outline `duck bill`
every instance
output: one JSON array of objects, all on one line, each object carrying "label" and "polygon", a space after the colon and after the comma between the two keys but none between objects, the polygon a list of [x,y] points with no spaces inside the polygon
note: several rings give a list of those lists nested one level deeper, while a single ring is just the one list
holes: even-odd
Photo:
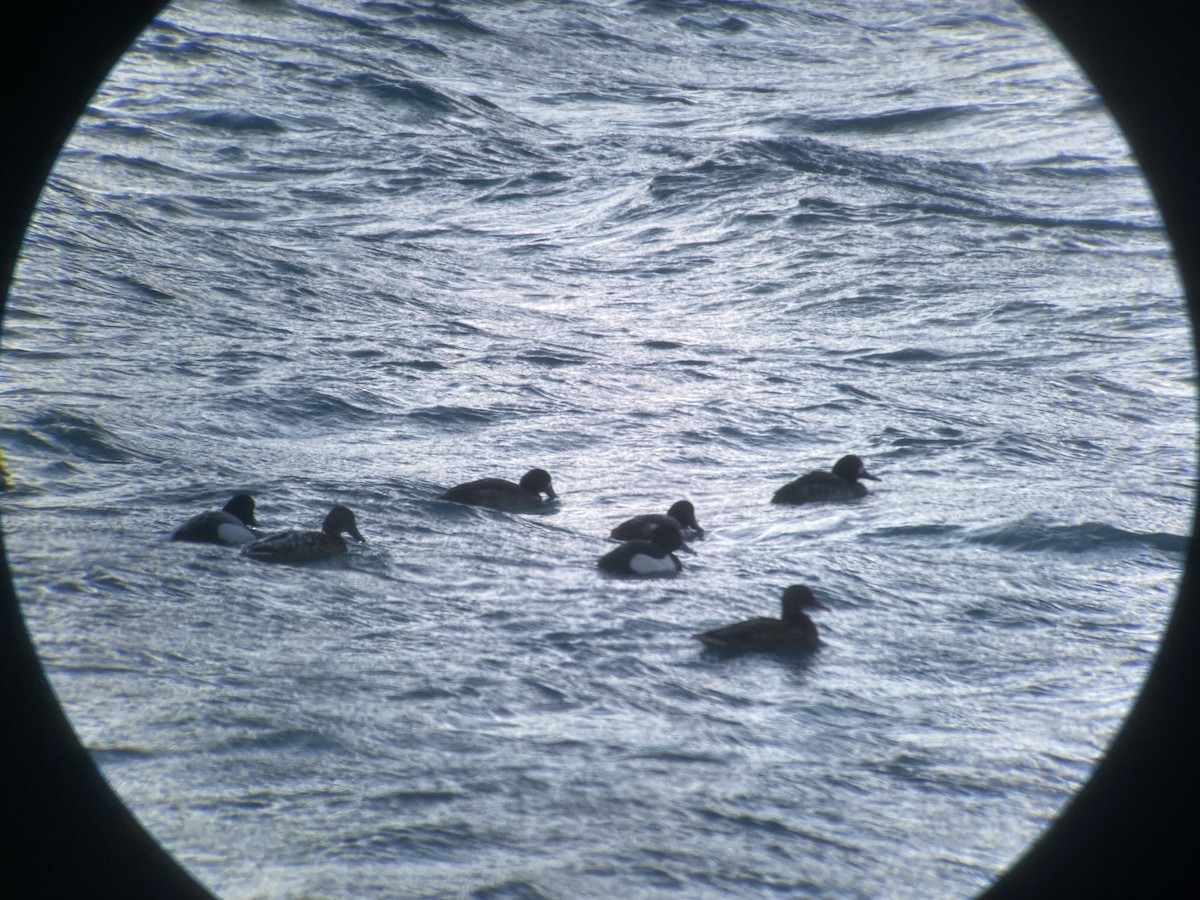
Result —
[{"label": "duck bill", "polygon": [[346,532],[356,541],[363,544],[367,543],[366,539],[359,533],[357,529],[350,529]]},{"label": "duck bill", "polygon": [[692,555],[696,555],[696,551],[685,542],[681,543],[678,549],[680,553],[681,552]]},{"label": "duck bill", "polygon": [[863,479],[875,481],[880,481],[880,478],[863,469],[858,474],[858,479]]},{"label": "duck bill", "polygon": [[554,500],[558,499],[558,496],[552,487],[547,486],[544,492],[546,495],[548,500]]}]

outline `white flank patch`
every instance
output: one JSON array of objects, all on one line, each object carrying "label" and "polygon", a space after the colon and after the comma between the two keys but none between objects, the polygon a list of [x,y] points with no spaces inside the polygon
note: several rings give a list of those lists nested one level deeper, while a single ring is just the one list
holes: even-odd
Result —
[{"label": "white flank patch", "polygon": [[255,535],[243,526],[230,523],[221,523],[217,528],[218,537],[224,542],[232,544],[245,544],[256,540]]},{"label": "white flank patch", "polygon": [[659,558],[643,554],[634,554],[629,561],[630,570],[640,575],[665,574],[674,574],[677,570],[673,558],[669,555]]}]

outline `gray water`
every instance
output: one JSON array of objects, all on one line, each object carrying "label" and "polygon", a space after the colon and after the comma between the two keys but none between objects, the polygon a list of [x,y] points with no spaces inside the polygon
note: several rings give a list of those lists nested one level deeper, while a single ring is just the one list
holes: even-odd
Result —
[{"label": "gray water", "polygon": [[[1179,582],[1195,494],[1195,360],[1170,248],[1138,167],[1096,93],[1035,19],[1011,3],[527,2],[278,2],[176,3],[139,39],[86,110],[46,186],[19,267],[0,352],[0,442],[15,483],[0,499],[5,539],[30,632],[74,729],[126,803],[182,864],[223,897],[945,897],[973,895],[995,879],[1052,820],[1101,758],[1147,674]],[[170,543],[172,528],[243,489],[255,495],[264,527],[316,527],[332,503],[350,505],[368,542],[325,564],[269,567],[228,548]],[[613,524],[688,496],[708,532],[677,578],[626,582],[595,571]],[[713,656],[691,634],[776,609],[781,588],[799,581],[815,588],[823,646],[812,656]],[[549,469],[562,498],[545,515],[512,515],[437,502],[444,487],[491,474],[514,479],[533,465]],[[777,486],[855,451],[882,480],[855,504],[773,507]]]}]

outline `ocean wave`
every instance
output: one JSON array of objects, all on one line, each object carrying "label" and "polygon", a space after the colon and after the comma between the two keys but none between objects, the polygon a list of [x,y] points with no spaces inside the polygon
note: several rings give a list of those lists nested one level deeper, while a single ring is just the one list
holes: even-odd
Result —
[{"label": "ocean wave", "polygon": [[101,746],[87,745],[86,748],[94,761],[103,765],[116,765],[125,761],[136,762],[140,760],[155,758],[159,754],[155,751],[147,748],[135,746]]},{"label": "ocean wave", "polygon": [[665,14],[688,13],[737,11],[743,13],[759,12],[775,14],[776,10],[772,5],[754,0],[631,0],[627,5],[631,8],[656,14]]},{"label": "ocean wave", "polygon": [[1053,523],[1038,515],[1030,515],[1018,521],[975,531],[964,538],[967,542],[1020,551],[1039,551],[1077,553],[1108,549],[1145,548],[1170,553],[1185,553],[1191,540],[1188,536],[1161,532],[1139,532],[1100,522],[1085,522],[1066,525]]},{"label": "ocean wave", "polygon": [[849,361],[879,363],[915,363],[938,362],[946,360],[949,356],[940,352],[923,348],[911,347],[890,351],[885,351],[870,353],[849,357]]},{"label": "ocean wave", "polygon": [[381,409],[390,410],[392,405],[386,399],[364,391],[357,400],[335,394],[326,389],[309,386],[286,385],[267,388],[256,388],[236,394],[226,400],[226,412],[244,412],[247,418],[265,427],[258,433],[271,434],[281,425],[291,433],[309,433],[321,430],[331,425],[366,424],[378,421]]},{"label": "ocean wave", "polygon": [[923,130],[934,124],[978,115],[983,111],[977,106],[963,105],[959,106],[941,106],[913,109],[889,110],[873,114],[841,117],[826,117],[814,116],[798,118],[803,127],[816,132],[835,133],[858,132],[873,133]]},{"label": "ocean wave", "polygon": [[49,410],[37,416],[25,432],[26,446],[50,449],[64,456],[74,456],[94,462],[111,463],[124,463],[141,458],[147,458],[147,454],[138,449],[93,418],[81,412],[58,408]]},{"label": "ocean wave", "polygon": [[259,114],[238,110],[193,111],[184,115],[183,119],[193,124],[212,129],[234,133],[279,134],[288,131],[285,127],[273,118]]},{"label": "ocean wave", "polygon": [[418,824],[410,826],[391,826],[373,827],[368,832],[350,832],[332,842],[339,855],[384,860],[394,865],[397,858],[411,857],[427,863],[431,859],[455,860],[459,855],[478,854],[492,845],[466,821],[451,821],[444,824]]},{"label": "ocean wave", "polygon": [[421,81],[412,79],[390,79],[378,74],[368,73],[359,73],[345,77],[345,83],[355,87],[378,99],[391,103],[397,103],[427,114],[442,115],[458,110],[462,106],[447,94]]},{"label": "ocean wave", "polygon": [[942,537],[958,534],[964,531],[963,526],[953,524],[937,523],[924,523],[922,524],[882,527],[865,533],[865,536],[876,538]]},{"label": "ocean wave", "polygon": [[227,738],[218,749],[226,751],[263,750],[309,753],[320,753],[345,749],[345,743],[332,736],[309,728],[268,728],[252,735],[248,734]]},{"label": "ocean wave", "polygon": [[413,8],[405,4],[385,2],[364,2],[361,9],[371,12],[384,14],[381,22],[366,17],[319,9],[313,6],[301,7],[306,14],[336,26],[344,25],[376,42],[409,52],[445,57],[445,53],[436,46],[425,41],[404,35],[395,25],[405,22],[413,12]]},{"label": "ocean wave", "polygon": [[471,426],[496,422],[501,414],[494,410],[457,406],[434,405],[411,410],[406,414],[406,418],[423,423],[451,429],[455,425]]}]

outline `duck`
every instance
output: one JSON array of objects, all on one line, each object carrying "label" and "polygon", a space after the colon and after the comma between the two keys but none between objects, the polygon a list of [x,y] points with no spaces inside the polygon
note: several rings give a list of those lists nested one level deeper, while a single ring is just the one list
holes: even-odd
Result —
[{"label": "duck", "polygon": [[858,482],[863,479],[879,482],[878,477],[868,472],[860,457],[852,454],[841,457],[830,471],[814,470],[788,483],[776,491],[770,502],[780,504],[800,504],[812,502],[843,501],[858,499],[868,494],[866,487]]},{"label": "duck", "polygon": [[702,538],[704,533],[696,518],[694,505],[689,500],[679,500],[672,505],[665,514],[643,514],[631,518],[612,529],[610,537],[615,540],[648,540],[654,527],[659,524],[670,524],[679,528],[684,538]]},{"label": "duck", "polygon": [[674,576],[682,570],[682,564],[673,551],[687,549],[680,530],[675,524],[659,523],[653,527],[649,539],[628,540],[602,556],[598,562],[598,569],[614,574],[632,576]]},{"label": "duck", "polygon": [[233,545],[243,545],[257,540],[261,535],[251,527],[258,524],[255,515],[255,501],[249,493],[240,493],[233,496],[221,510],[209,510],[195,515],[172,533],[171,540],[198,543],[211,543]]},{"label": "duck", "polygon": [[520,510],[533,508],[544,504],[541,495],[545,494],[548,502],[558,498],[552,486],[550,474],[545,469],[535,468],[525,473],[517,484],[500,478],[486,478],[457,485],[440,494],[437,499],[500,510]]},{"label": "duck", "polygon": [[273,533],[242,547],[243,554],[263,562],[299,563],[315,561],[346,553],[348,545],[342,535],[347,534],[359,543],[366,543],[366,539],[359,533],[353,512],[345,506],[335,505],[325,517],[320,531],[302,530],[286,530]]},{"label": "duck", "polygon": [[816,624],[806,615],[806,610],[829,610],[817,600],[811,589],[804,585],[795,584],[787,587],[783,592],[781,600],[782,618],[759,617],[697,634],[693,636],[708,647],[735,652],[812,652],[818,649],[820,641]]}]

